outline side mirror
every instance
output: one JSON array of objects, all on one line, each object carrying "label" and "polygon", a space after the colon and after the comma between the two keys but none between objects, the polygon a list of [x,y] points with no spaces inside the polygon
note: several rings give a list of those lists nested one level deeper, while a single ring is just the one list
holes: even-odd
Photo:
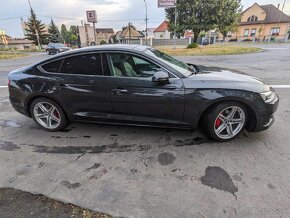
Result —
[{"label": "side mirror", "polygon": [[187,65],[196,71],[197,73],[201,71],[200,70],[198,66],[194,64],[187,63]]},{"label": "side mirror", "polygon": [[152,78],[152,82],[164,83],[169,82],[169,77],[168,73],[167,73],[163,71],[158,71],[160,72],[156,72],[153,76]]}]

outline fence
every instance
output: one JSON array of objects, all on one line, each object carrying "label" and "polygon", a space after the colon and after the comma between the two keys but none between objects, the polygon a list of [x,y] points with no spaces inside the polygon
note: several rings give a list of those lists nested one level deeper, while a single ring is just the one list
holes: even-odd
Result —
[{"label": "fence", "polygon": [[[127,40],[124,42],[122,43],[125,44],[131,44],[146,45],[154,47],[155,46],[173,46],[174,44],[174,39],[152,39],[152,38],[147,40],[145,39],[141,39]],[[176,45],[179,46],[186,46],[192,42],[192,39],[190,38],[184,38],[180,39],[176,39]]]}]

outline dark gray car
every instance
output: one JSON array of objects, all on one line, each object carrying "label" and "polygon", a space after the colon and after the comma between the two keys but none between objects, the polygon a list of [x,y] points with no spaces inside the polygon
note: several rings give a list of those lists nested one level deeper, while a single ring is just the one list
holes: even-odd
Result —
[{"label": "dark gray car", "polygon": [[16,70],[9,74],[9,84],[10,100],[14,108],[21,113],[33,118],[39,126],[49,131],[56,131],[65,128],[69,121],[83,121],[130,125],[151,126],[170,128],[188,128],[193,129],[200,127],[212,138],[219,141],[226,141],[235,137],[245,128],[249,131],[260,131],[269,128],[275,120],[273,115],[277,108],[279,99],[275,91],[258,79],[250,76],[230,72],[226,70],[214,70],[207,68],[200,69],[196,66],[183,63],[161,52],[150,47],[131,45],[105,45],[103,46],[85,48],[57,55],[49,59],[28,67]]}]

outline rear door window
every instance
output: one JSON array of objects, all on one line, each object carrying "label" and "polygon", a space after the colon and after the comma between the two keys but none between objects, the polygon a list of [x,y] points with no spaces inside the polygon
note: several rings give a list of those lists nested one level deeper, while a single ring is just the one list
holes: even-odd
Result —
[{"label": "rear door window", "polygon": [[64,59],[63,63],[59,72],[61,73],[68,74],[90,75],[104,75],[102,68],[102,55],[99,53],[91,53],[93,54],[76,55],[78,56],[69,57]]},{"label": "rear door window", "polygon": [[54,61],[43,65],[40,67],[47,72],[56,73],[58,73],[62,63],[62,60],[56,60],[58,61]]}]

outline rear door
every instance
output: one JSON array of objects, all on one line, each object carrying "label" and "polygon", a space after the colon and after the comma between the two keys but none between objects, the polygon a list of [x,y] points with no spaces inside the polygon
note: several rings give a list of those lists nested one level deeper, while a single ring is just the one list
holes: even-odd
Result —
[{"label": "rear door", "polygon": [[[102,55],[102,53],[86,53],[63,58],[55,62],[44,65],[42,67],[46,72],[52,76],[54,81],[51,85],[54,91],[54,95],[61,103],[69,113],[73,115],[75,119],[92,119],[109,121],[108,120],[113,120],[111,96],[111,90],[112,88],[108,82],[108,78],[109,70],[106,56]],[[60,66],[58,67],[52,66],[54,65]]]}]

